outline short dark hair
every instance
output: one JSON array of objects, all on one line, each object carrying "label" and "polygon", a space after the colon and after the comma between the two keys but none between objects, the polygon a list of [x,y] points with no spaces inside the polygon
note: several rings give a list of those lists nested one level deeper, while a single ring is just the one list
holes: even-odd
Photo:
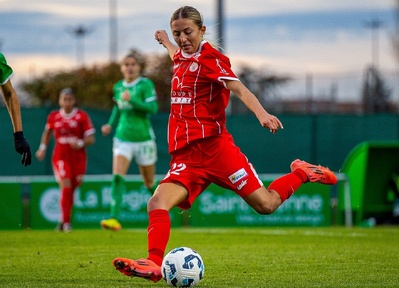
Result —
[{"label": "short dark hair", "polygon": [[62,95],[66,94],[70,94],[74,96],[74,92],[73,92],[72,88],[65,88],[61,90],[59,95],[61,96]]}]

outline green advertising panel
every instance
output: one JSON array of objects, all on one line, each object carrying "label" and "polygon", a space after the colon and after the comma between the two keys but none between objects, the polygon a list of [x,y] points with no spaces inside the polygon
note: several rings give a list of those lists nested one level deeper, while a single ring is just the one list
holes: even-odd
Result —
[{"label": "green advertising panel", "polygon": [[[327,226],[331,225],[332,211],[330,203],[330,187],[328,186],[315,183],[309,183],[302,186],[285,202],[271,215],[261,215],[257,213],[240,197],[231,191],[220,187],[213,184],[208,187],[194,203],[193,207],[190,210],[189,225],[200,227],[247,226],[245,227],[256,226]],[[271,183],[264,181],[266,187]]]},{"label": "green advertising panel", "polygon": [[[351,212],[353,216],[355,225],[362,225],[369,219],[374,219],[379,224],[393,223],[396,221],[393,215],[394,204],[399,198],[399,185],[398,181],[399,173],[399,141],[370,141],[363,142],[354,147],[347,157],[342,167],[342,172],[346,174],[349,179],[350,193]],[[339,199],[343,199],[339,202],[340,218],[340,222],[344,222],[345,204],[345,193],[343,182],[339,187]]]},{"label": "green advertising panel", "polygon": [[[72,224],[73,228],[100,228],[100,221],[109,218],[111,197],[111,181],[90,180],[86,180],[79,189],[75,191],[74,200],[74,205],[72,215]],[[57,183],[47,181],[45,182],[32,182],[31,187],[30,216],[30,225],[32,229],[50,229],[55,227],[60,218],[60,210],[59,205],[60,193]],[[147,205],[148,200],[151,196],[150,192],[143,186],[142,181],[132,181],[126,180],[127,191],[124,193],[122,210],[119,219],[124,228],[144,228],[148,226]],[[172,210],[170,214],[173,226],[180,226],[182,223],[182,215],[180,210],[176,208]]]},{"label": "green advertising panel", "polygon": [[21,183],[0,183],[0,229],[19,229],[23,228],[23,204],[21,194]]}]

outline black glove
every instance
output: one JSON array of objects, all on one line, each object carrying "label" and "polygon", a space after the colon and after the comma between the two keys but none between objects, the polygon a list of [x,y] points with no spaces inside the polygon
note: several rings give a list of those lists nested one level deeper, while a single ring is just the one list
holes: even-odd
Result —
[{"label": "black glove", "polygon": [[31,151],[30,146],[24,137],[22,131],[20,131],[14,133],[14,141],[15,149],[18,153],[22,155],[22,159],[21,161],[22,165],[27,166],[31,164]]}]

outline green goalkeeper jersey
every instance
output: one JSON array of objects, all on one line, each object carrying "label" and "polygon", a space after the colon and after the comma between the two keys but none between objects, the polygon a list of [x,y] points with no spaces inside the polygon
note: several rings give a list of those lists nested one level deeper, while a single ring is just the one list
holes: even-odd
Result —
[{"label": "green goalkeeper jersey", "polygon": [[4,55],[0,52],[0,85],[4,85],[10,78],[13,72],[12,68],[8,65]]},{"label": "green goalkeeper jersey", "polygon": [[[141,142],[155,139],[155,135],[153,131],[150,116],[158,111],[158,104],[154,84],[149,78],[141,77],[130,83],[127,83],[123,80],[118,81],[113,88],[114,98],[115,104],[113,108],[111,116],[108,122],[114,129],[116,128],[115,137],[121,141],[132,142]],[[130,95],[130,101],[126,101],[122,99],[122,95],[126,90]]]}]

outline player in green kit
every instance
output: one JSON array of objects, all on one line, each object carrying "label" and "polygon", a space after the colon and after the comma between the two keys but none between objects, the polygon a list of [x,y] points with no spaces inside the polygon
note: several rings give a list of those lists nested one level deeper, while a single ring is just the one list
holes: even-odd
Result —
[{"label": "player in green kit", "polygon": [[132,159],[134,158],[137,164],[145,186],[152,192],[155,188],[154,178],[155,172],[155,164],[157,160],[157,150],[154,133],[150,119],[150,114],[155,114],[158,110],[158,103],[154,85],[152,81],[148,78],[140,76],[142,67],[141,58],[137,53],[132,52],[123,58],[121,65],[121,71],[123,75],[123,80],[116,82],[113,89],[115,104],[108,123],[102,126],[102,133],[105,137],[110,134],[112,130],[116,128],[113,143],[113,175],[111,189],[110,218],[101,221],[101,226],[106,229],[115,230],[121,230],[121,225],[118,218],[121,210],[123,197],[125,189],[124,178],[129,168]]}]

